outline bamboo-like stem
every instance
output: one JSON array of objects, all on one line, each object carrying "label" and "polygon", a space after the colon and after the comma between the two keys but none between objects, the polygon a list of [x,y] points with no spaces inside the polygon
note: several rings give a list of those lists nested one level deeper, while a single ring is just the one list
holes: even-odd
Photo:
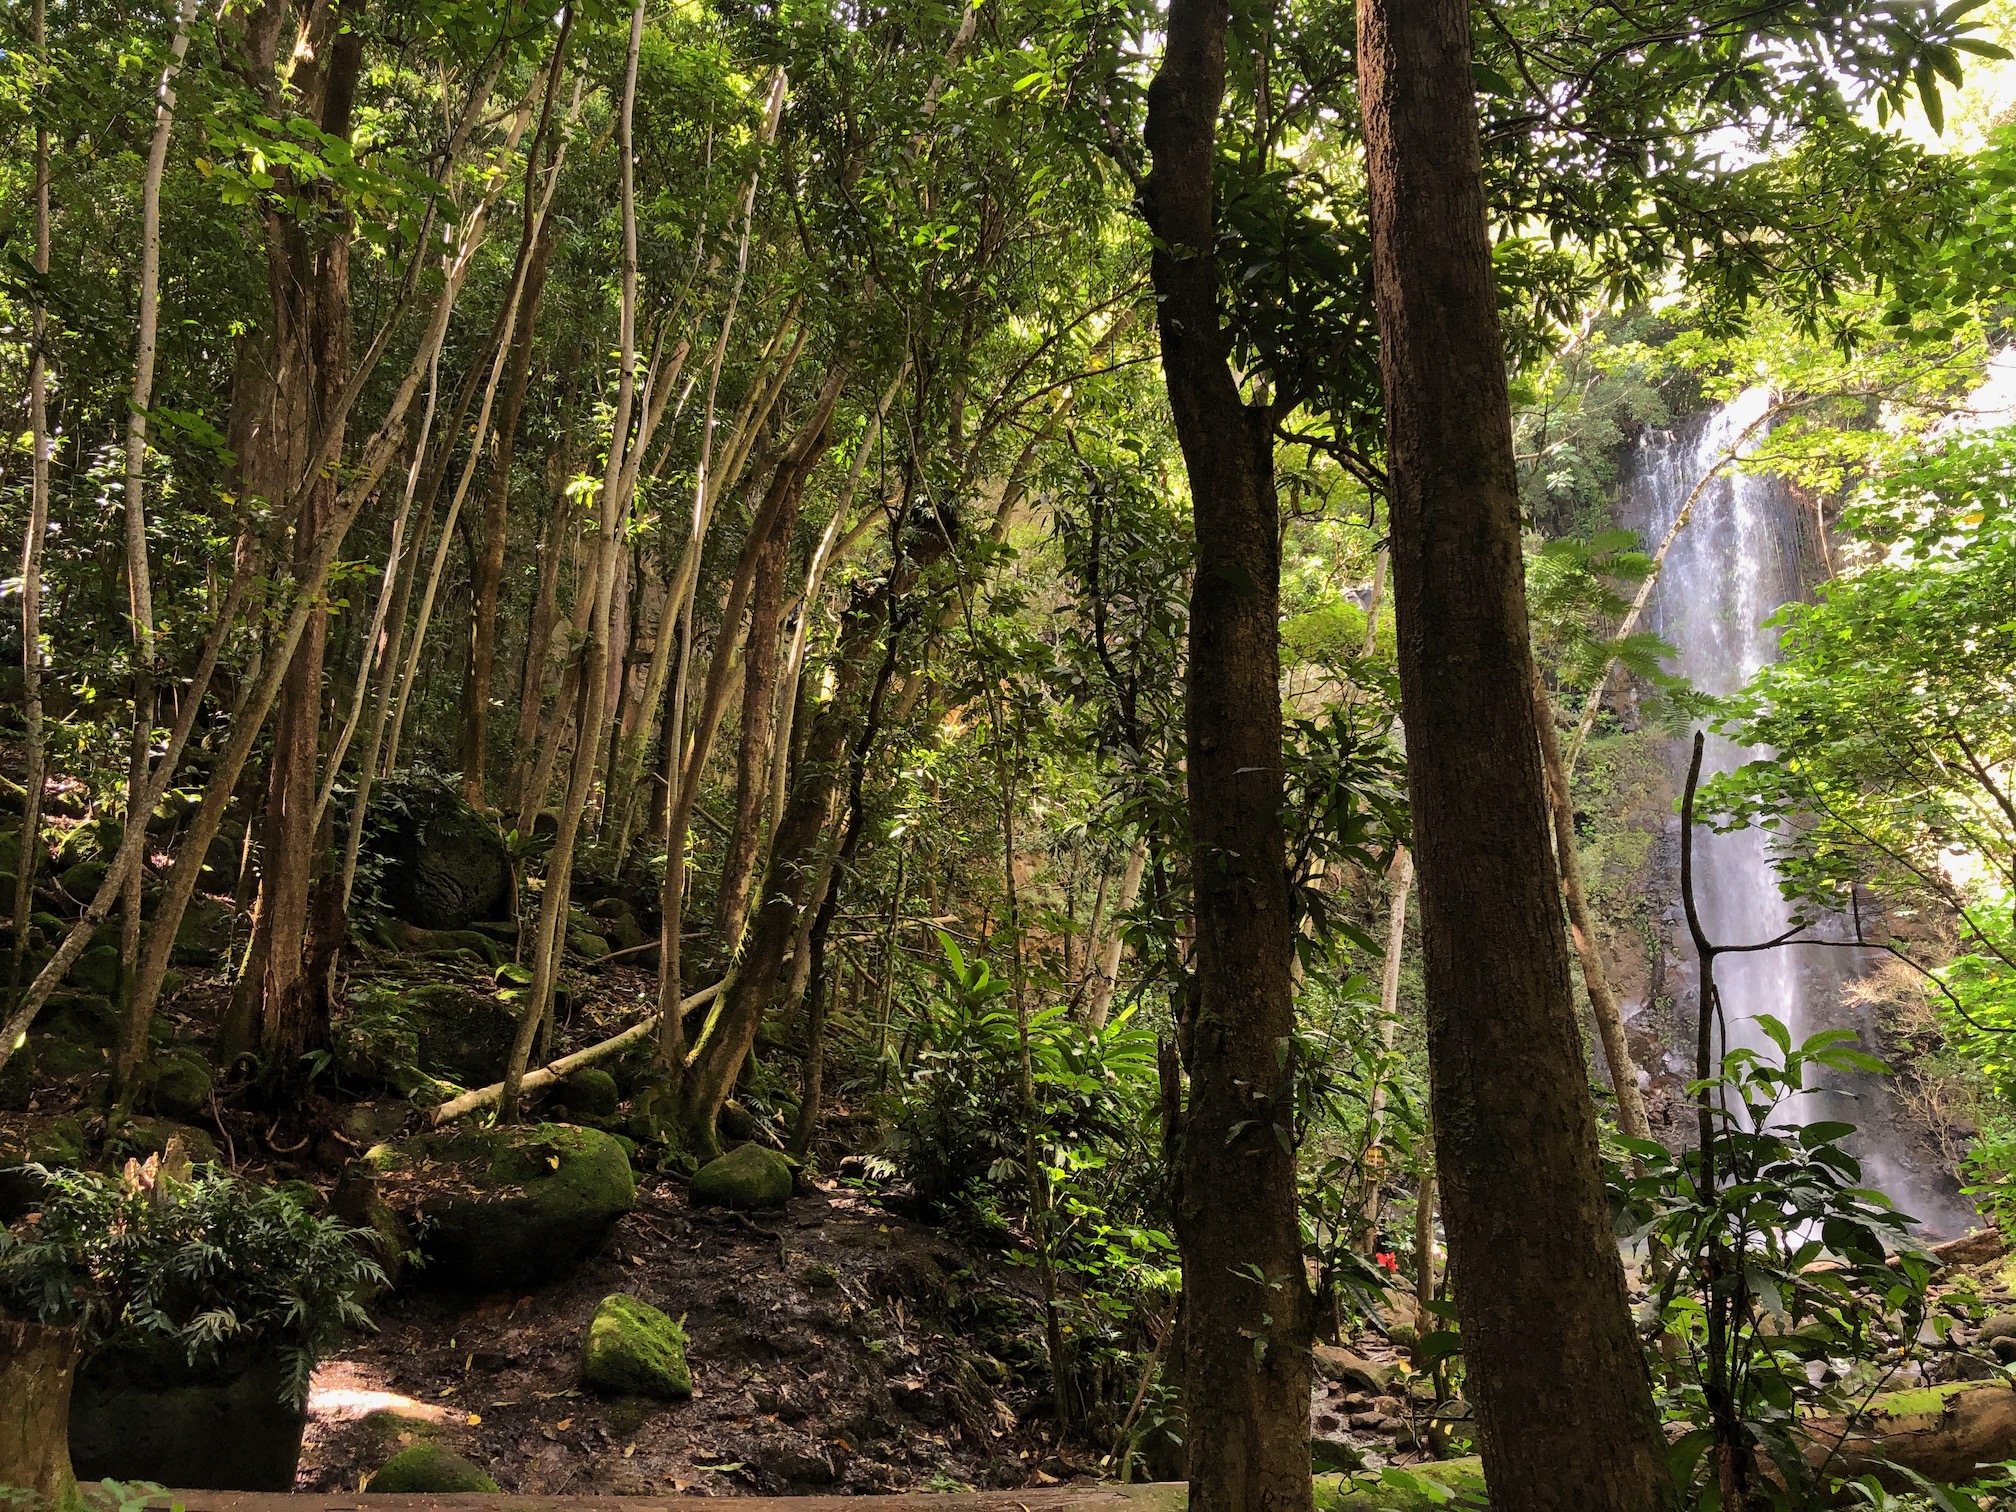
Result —
[{"label": "bamboo-like stem", "polygon": [[[1390,1057],[1398,1035],[1398,996],[1403,959],[1408,902],[1414,878],[1412,855],[1402,846],[1393,859],[1388,874],[1391,889],[1386,949],[1382,965],[1380,1033],[1383,1055]],[[1383,1198],[1383,1149],[1385,1118],[1389,1097],[1389,1082],[1383,1069],[1374,1081],[1369,1106],[1362,1213],[1364,1232],[1368,1239],[1376,1235]]]},{"label": "bamboo-like stem", "polygon": [[1105,1027],[1115,992],[1125,944],[1119,921],[1136,904],[1145,872],[1148,846],[1144,835],[1136,838],[1131,847],[1109,917],[1106,934],[1102,942],[1091,993],[1083,1017],[1086,1027],[1095,1033]]},{"label": "bamboo-like stem", "polygon": [[[47,314],[38,289],[33,311],[28,395],[31,453],[30,509],[22,549],[22,653],[25,738],[24,816],[13,909],[13,950],[9,983],[18,985],[26,956],[36,873],[42,854],[41,827],[45,783],[46,747],[42,696],[41,565],[49,523],[49,448],[47,414]],[[38,122],[35,135],[33,259],[37,272],[46,277],[50,264],[50,137],[45,125]],[[47,67],[46,0],[32,0],[31,42],[45,71]],[[0,1047],[0,1064],[11,1051],[11,1039]]]},{"label": "bamboo-like stem", "polygon": [[623,232],[623,255],[619,327],[620,379],[599,512],[590,639],[584,656],[585,699],[575,747],[569,791],[549,861],[539,919],[533,984],[515,1037],[498,1102],[499,1119],[515,1120],[531,1047],[551,1004],[563,950],[575,846],[599,754],[602,716],[607,697],[606,666],[618,517],[622,505],[616,496],[627,459],[624,452],[636,399],[638,264],[634,171],[633,122],[644,18],[644,0],[633,7],[618,132]]},{"label": "bamboo-like stem", "polygon": [[[129,398],[125,444],[124,507],[130,620],[134,647],[131,726],[126,824],[145,826],[150,815],[135,808],[146,783],[153,732],[157,652],[144,496],[148,417],[155,370],[159,311],[160,196],[176,103],[173,84],[186,56],[197,0],[181,0],[169,53],[156,89],[156,116],[142,187],[142,237],[135,367]],[[137,963],[141,930],[143,869],[133,870],[123,898],[121,958],[129,974]]]}]

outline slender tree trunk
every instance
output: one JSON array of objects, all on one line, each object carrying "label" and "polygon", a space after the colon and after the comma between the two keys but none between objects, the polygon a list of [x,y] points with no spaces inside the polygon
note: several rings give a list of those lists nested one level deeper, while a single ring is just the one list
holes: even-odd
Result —
[{"label": "slender tree trunk", "polygon": [[548,172],[548,195],[534,212],[543,148],[574,17],[571,5],[566,11],[549,67],[541,120],[527,155],[523,241],[532,245],[523,275],[504,406],[483,515],[481,543],[472,572],[470,648],[464,685],[459,746],[465,797],[478,808],[485,806],[485,778],[489,752],[488,725],[495,656],[497,614],[508,539],[511,476],[518,430],[529,388],[537,318],[557,225],[547,213],[564,146],[555,152]]},{"label": "slender tree trunk", "polygon": [[[39,298],[33,310],[28,395],[31,453],[29,514],[22,549],[22,606],[23,706],[25,731],[24,814],[12,912],[13,943],[10,983],[18,985],[26,958],[36,876],[43,851],[41,832],[44,795],[46,750],[41,682],[43,663],[41,620],[42,579],[41,565],[49,524],[49,446],[47,412],[47,314]],[[50,265],[50,137],[45,125],[37,124],[33,176],[34,212],[34,267],[46,276]],[[31,40],[46,64],[46,0],[34,0],[31,15]],[[0,1046],[0,1058],[10,1047]]]},{"label": "slender tree trunk", "polygon": [[1085,1027],[1096,1033],[1106,1026],[1116,988],[1125,945],[1120,920],[1137,902],[1146,867],[1147,843],[1145,835],[1137,838],[1130,850],[1113,905],[1097,965],[1097,972],[1084,1016]]},{"label": "slender tree trunk", "polygon": [[717,900],[717,937],[725,957],[731,957],[743,930],[762,836],[761,826],[768,800],[770,744],[776,721],[776,694],[784,576],[796,513],[781,514],[763,542],[755,564],[745,648],[740,725],[737,752],[737,784],[731,832],[726,843]]},{"label": "slender tree trunk", "polygon": [[1555,723],[1555,709],[1536,668],[1532,687],[1560,877],[1567,903],[1571,937],[1583,971],[1585,987],[1618,1107],[1618,1125],[1626,1137],[1644,1140],[1652,1137],[1636,1065],[1629,1046],[1618,999],[1611,983],[1581,874],[1572,798]]},{"label": "slender tree trunk", "polygon": [[1213,178],[1217,115],[1226,90],[1227,0],[1171,0],[1165,59],[1150,89],[1146,141],[1154,160],[1141,205],[1157,243],[1152,259],[1166,383],[1190,482],[1197,531],[1187,679],[1188,791],[1195,874],[1195,969],[1178,1036],[1190,1091],[1174,1132],[1173,1211],[1184,1271],[1183,1397],[1188,1417],[1190,1505],[1197,1512],[1292,1512],[1312,1506],[1308,1429],[1312,1303],[1302,1255],[1294,1152],[1293,953],[1282,808],[1283,768],[1277,617],[1279,566],[1271,405],[1245,402],[1229,366],[1230,340],[1219,318]]},{"label": "slender tree trunk", "polygon": [[[1403,960],[1408,903],[1415,876],[1411,854],[1403,847],[1394,859],[1389,874],[1391,890],[1387,944],[1382,966],[1380,1034],[1385,1055],[1390,1056],[1395,1045],[1398,1025],[1397,1003]],[[1383,1074],[1375,1083],[1370,1101],[1365,1181],[1364,1226],[1367,1240],[1376,1236],[1384,1192],[1383,1136],[1385,1111],[1389,1100],[1388,1083]]]},{"label": "slender tree trunk", "polygon": [[[176,102],[173,85],[187,51],[196,0],[181,0],[168,60],[156,89],[157,113],[142,187],[143,221],[135,370],[129,400],[125,453],[124,503],[129,609],[134,647],[132,678],[133,718],[129,749],[127,824],[147,824],[149,815],[134,808],[146,784],[154,725],[156,646],[144,498],[148,408],[151,403],[157,341],[160,240],[160,195]],[[143,867],[131,874],[123,901],[121,961],[129,980],[138,960],[142,920]]]},{"label": "slender tree trunk", "polygon": [[573,539],[571,503],[567,491],[573,473],[572,422],[578,361],[570,363],[560,409],[560,442],[548,458],[546,482],[549,504],[541,524],[537,553],[538,567],[519,688],[520,713],[515,731],[507,808],[513,814],[536,813],[537,801],[530,794],[536,740],[544,710],[552,634],[557,621],[560,569]]},{"label": "slender tree trunk", "polygon": [[[757,567],[770,532],[781,526],[788,532],[796,518],[798,504],[810,475],[830,443],[830,419],[845,378],[846,364],[838,361],[832,369],[812,415],[773,475],[771,486],[753,522],[732,581],[684,765],[680,769],[668,816],[666,870],[661,901],[660,1003],[671,1035],[677,1031],[677,1014],[668,1008],[681,997],[687,835],[700,784],[725,707],[738,625],[753,590]],[[686,746],[681,731],[683,700],[675,696],[666,732],[667,752],[676,753]],[[676,1054],[669,1041],[663,1041],[661,1063],[669,1076],[678,1076]],[[691,634],[690,612],[686,618],[686,633]]]},{"label": "slender tree trunk", "polygon": [[626,455],[636,397],[636,313],[638,306],[638,262],[632,130],[644,17],[644,0],[638,0],[632,11],[625,78],[618,123],[623,236],[618,394],[599,509],[596,561],[591,573],[594,600],[583,669],[584,710],[576,741],[568,795],[549,860],[540,916],[533,985],[514,1040],[498,1107],[501,1122],[516,1119],[519,1091],[534,1042],[551,1005],[564,945],[575,846],[596,766],[607,691],[606,677],[618,522],[624,506],[618,491],[636,472]]},{"label": "slender tree trunk", "polygon": [[1486,1478],[1494,1503],[1523,1512],[1648,1512],[1665,1498],[1664,1454],[1597,1166],[1596,1132],[1573,1006],[1534,711],[1511,418],[1485,214],[1466,5],[1460,0],[1360,0],[1358,58],[1373,228],[1373,276],[1387,404],[1392,570],[1420,894],[1437,1163]]},{"label": "slender tree trunk", "polygon": [[536,320],[556,223],[548,218],[541,228],[523,296],[524,307],[513,346],[504,405],[482,521],[481,544],[472,578],[470,646],[463,693],[460,756],[465,797],[478,808],[485,805],[485,776],[489,753],[489,716],[495,659],[497,614],[509,535],[509,499],[517,433],[529,389]]}]

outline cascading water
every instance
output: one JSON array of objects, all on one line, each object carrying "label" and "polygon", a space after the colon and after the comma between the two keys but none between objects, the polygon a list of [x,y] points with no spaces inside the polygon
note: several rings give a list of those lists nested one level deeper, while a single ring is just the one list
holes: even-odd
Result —
[{"label": "cascading water", "polygon": [[[1782,483],[1725,468],[1702,489],[1664,564],[1653,600],[1653,629],[1677,650],[1671,667],[1702,692],[1727,695],[1777,658],[1777,633],[1765,624],[1783,603],[1803,597],[1817,554],[1809,513]],[[1717,958],[1716,975],[1731,1044],[1776,1054],[1756,1020],[1767,1013],[1785,1023],[1795,1044],[1826,1028],[1854,1029],[1867,1050],[1881,1054],[1871,1023],[1843,989],[1875,964],[1858,950],[1797,946]],[[1868,1180],[1919,1219],[1930,1238],[1960,1233],[1979,1222],[1942,1163],[1910,1127],[1888,1077],[1831,1077],[1826,1094],[1784,1110],[1783,1117],[1804,1121],[1835,1117],[1859,1126],[1853,1145]],[[1745,436],[1770,407],[1769,393],[1753,388],[1681,431],[1647,436],[1630,474],[1631,510],[1650,541],[1662,540],[1693,491],[1735,446],[1745,453],[1764,438],[1765,426]],[[1695,836],[1695,894],[1704,929],[1717,945],[1749,944],[1784,934],[1793,922],[1763,830],[1715,834],[1703,828]],[[1703,778],[1770,754],[1709,733],[1704,753]],[[1836,921],[1818,931],[1837,939],[1845,935]]]}]

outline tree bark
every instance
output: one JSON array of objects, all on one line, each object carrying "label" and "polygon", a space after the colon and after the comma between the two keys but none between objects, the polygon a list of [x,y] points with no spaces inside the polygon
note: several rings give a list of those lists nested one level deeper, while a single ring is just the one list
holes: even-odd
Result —
[{"label": "tree bark", "polygon": [[1595,1125],[1575,1018],[1535,720],[1511,418],[1484,206],[1466,5],[1460,0],[1360,0],[1358,62],[1373,229],[1373,277],[1387,405],[1392,573],[1419,883],[1438,1174],[1486,1477],[1494,1503],[1526,1512],[1648,1512],[1666,1498],[1662,1446],[1598,1172]]},{"label": "tree bark", "polygon": [[1150,89],[1146,141],[1154,161],[1141,204],[1157,243],[1152,259],[1166,383],[1193,496],[1196,536],[1186,694],[1189,805],[1195,879],[1195,969],[1178,1037],[1190,1089],[1176,1129],[1173,1207],[1184,1277],[1183,1397],[1188,1418],[1190,1506],[1198,1512],[1292,1512],[1312,1506],[1308,1426],[1312,1305],[1300,1241],[1294,1144],[1292,936],[1282,807],[1283,765],[1277,618],[1279,563],[1271,404],[1245,402],[1229,366],[1230,340],[1220,321],[1213,179],[1216,123],[1226,81],[1227,0],[1171,0],[1165,59]]},{"label": "tree bark", "polygon": [[34,1493],[33,1504],[64,1512],[82,1506],[69,1454],[70,1403],[80,1348],[76,1329],[0,1320],[0,1401],[9,1404],[0,1415],[0,1485]]}]

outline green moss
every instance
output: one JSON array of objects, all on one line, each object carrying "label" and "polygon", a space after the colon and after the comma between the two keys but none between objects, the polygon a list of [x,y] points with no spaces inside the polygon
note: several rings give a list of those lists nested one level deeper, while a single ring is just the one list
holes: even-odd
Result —
[{"label": "green moss", "polygon": [[583,1342],[582,1379],[585,1385],[615,1395],[645,1396],[668,1400],[683,1399],[692,1396],[692,1381],[686,1354],[687,1338],[680,1324],[658,1309],[631,1295],[615,1294],[604,1299],[592,1319]]},{"label": "green moss", "polygon": [[744,1145],[700,1167],[691,1181],[691,1196],[694,1203],[748,1210],[780,1206],[789,1200],[793,1189],[793,1170],[787,1158],[777,1152],[753,1143]]},{"label": "green moss", "polygon": [[501,1489],[490,1476],[472,1462],[434,1443],[418,1443],[396,1455],[370,1479],[367,1489],[374,1493],[432,1494],[469,1492],[498,1493]]},{"label": "green moss", "polygon": [[1460,1499],[1455,1503],[1404,1483],[1394,1483],[1366,1472],[1318,1476],[1314,1481],[1316,1512],[1439,1512],[1453,1505],[1476,1506],[1483,1504],[1484,1490],[1481,1462],[1473,1457],[1415,1466],[1399,1474],[1421,1481],[1429,1482]]},{"label": "green moss", "polygon": [[1941,1386],[1922,1388],[1883,1394],[1873,1399],[1866,1410],[1871,1414],[1880,1413],[1895,1417],[1942,1414],[1955,1396],[1980,1386],[1999,1386],[2000,1382],[1960,1382]]}]

